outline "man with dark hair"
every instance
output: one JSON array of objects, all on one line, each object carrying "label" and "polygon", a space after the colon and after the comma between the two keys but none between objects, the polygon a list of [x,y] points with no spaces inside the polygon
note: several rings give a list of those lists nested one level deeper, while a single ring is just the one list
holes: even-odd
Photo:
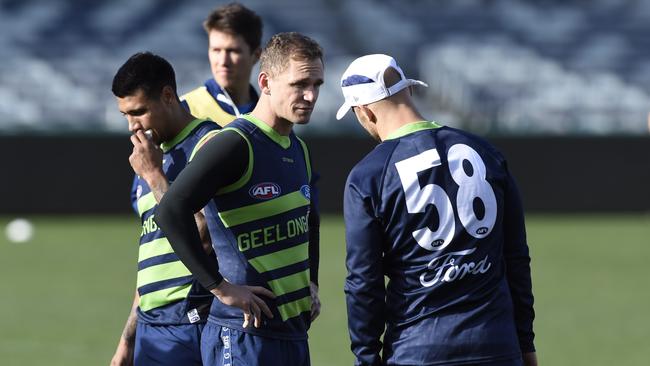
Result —
[{"label": "man with dark hair", "polygon": [[423,82],[406,78],[394,59],[388,55],[374,54],[361,57],[352,62],[340,79],[345,101],[336,116],[340,120],[351,108],[360,123],[380,144],[352,169],[345,186],[344,199],[348,272],[345,287],[351,347],[358,365],[456,365],[537,366],[534,343],[533,322],[534,316],[529,251],[527,246],[523,211],[518,191],[503,156],[487,142],[468,133],[425,120],[415,106],[411,96],[411,88],[416,85],[427,86]]},{"label": "man with dark hair", "polygon": [[[261,18],[251,10],[238,3],[229,3],[213,10],[204,22],[203,26],[208,37],[209,46],[208,51],[209,61],[213,77],[205,82],[203,86],[197,88],[181,96],[181,105],[194,116],[201,119],[209,119],[223,126],[242,115],[250,112],[256,105],[258,98],[257,92],[250,82],[251,74],[253,67],[258,61],[261,51],[260,47],[263,27]],[[137,183],[135,178],[130,192],[133,197],[136,193]]]},{"label": "man with dark hair", "polygon": [[[200,333],[206,321],[213,296],[198,283],[173,251],[164,233],[154,222],[155,208],[175,178],[186,165],[191,155],[202,143],[220,128],[210,121],[197,119],[181,106],[177,95],[174,70],[166,60],[150,53],[136,53],[120,67],[113,80],[112,90],[116,98],[119,110],[127,118],[133,149],[129,161],[136,175],[136,194],[132,197],[134,209],[141,219],[142,227],[139,249],[137,286],[132,309],[112,360],[111,365],[201,365],[200,350]],[[211,252],[211,245],[203,216],[197,212],[194,225],[201,233],[203,250]]]},{"label": "man with dark hair", "polygon": [[[202,336],[203,363],[207,365],[246,364],[309,365],[307,331],[315,315],[313,291],[317,282],[318,254],[318,240],[312,240],[309,220],[311,208],[310,189],[312,168],[307,147],[292,131],[294,125],[308,123],[323,82],[322,50],[315,41],[297,33],[282,33],[273,36],[263,51],[258,83],[262,94],[253,112],[234,121],[204,145],[187,168],[179,176],[161,202],[156,213],[156,222],[165,230],[175,251],[198,280],[217,297],[212,306],[209,319]],[[192,215],[204,207],[218,262],[204,253]]]},{"label": "man with dark hair", "polygon": [[194,115],[200,118],[208,118],[223,126],[240,116],[251,111],[254,107],[258,98],[257,92],[250,84],[250,78],[253,67],[259,58],[263,24],[260,17],[249,9],[238,3],[231,3],[220,7],[211,12],[203,24],[208,37],[209,43],[208,55],[213,78],[206,81],[204,85],[189,92],[181,97],[184,106]]}]

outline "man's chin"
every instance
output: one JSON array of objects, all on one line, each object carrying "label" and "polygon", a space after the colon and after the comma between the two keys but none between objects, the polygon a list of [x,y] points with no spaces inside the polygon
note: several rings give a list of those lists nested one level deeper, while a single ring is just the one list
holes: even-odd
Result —
[{"label": "man's chin", "polygon": [[294,119],[293,123],[296,124],[305,124],[309,123],[311,117],[312,111],[306,112],[307,111],[303,112],[298,112],[294,114]]},{"label": "man's chin", "polygon": [[292,122],[297,125],[301,125],[308,124],[310,121],[310,115],[305,117],[303,116],[299,116],[295,118]]},{"label": "man's chin", "polygon": [[214,78],[217,83],[222,88],[230,88],[233,84],[233,82],[231,78],[225,77],[225,75],[217,75],[216,77],[213,75]]}]

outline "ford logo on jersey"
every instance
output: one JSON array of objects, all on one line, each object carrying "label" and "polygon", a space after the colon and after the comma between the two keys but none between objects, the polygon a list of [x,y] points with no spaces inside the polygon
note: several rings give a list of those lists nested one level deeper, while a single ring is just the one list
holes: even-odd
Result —
[{"label": "ford logo on jersey", "polygon": [[281,191],[279,185],[271,182],[263,182],[265,183],[260,183],[251,187],[249,191],[249,195],[255,199],[266,200],[274,198],[280,195]]}]

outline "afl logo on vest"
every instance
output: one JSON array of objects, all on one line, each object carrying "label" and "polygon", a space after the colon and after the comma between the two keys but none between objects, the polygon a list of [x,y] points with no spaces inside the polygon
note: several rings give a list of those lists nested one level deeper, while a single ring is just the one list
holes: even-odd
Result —
[{"label": "afl logo on vest", "polygon": [[265,183],[260,183],[251,187],[249,191],[249,195],[255,199],[266,200],[274,198],[279,196],[281,192],[279,185],[271,182],[263,182]]}]

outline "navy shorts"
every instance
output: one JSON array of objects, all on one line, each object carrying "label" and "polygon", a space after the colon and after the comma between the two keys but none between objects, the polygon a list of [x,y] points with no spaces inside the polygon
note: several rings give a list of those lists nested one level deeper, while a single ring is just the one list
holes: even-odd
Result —
[{"label": "navy shorts", "polygon": [[295,366],[310,366],[308,340],[288,340],[263,337],[254,335],[208,322],[203,331],[201,345],[202,356],[204,365],[209,366],[257,366],[272,365]]},{"label": "navy shorts", "polygon": [[137,322],[134,357],[134,366],[167,365],[173,366],[181,365],[198,366],[202,366],[200,349],[201,335],[204,324],[168,325],[151,325]]}]

